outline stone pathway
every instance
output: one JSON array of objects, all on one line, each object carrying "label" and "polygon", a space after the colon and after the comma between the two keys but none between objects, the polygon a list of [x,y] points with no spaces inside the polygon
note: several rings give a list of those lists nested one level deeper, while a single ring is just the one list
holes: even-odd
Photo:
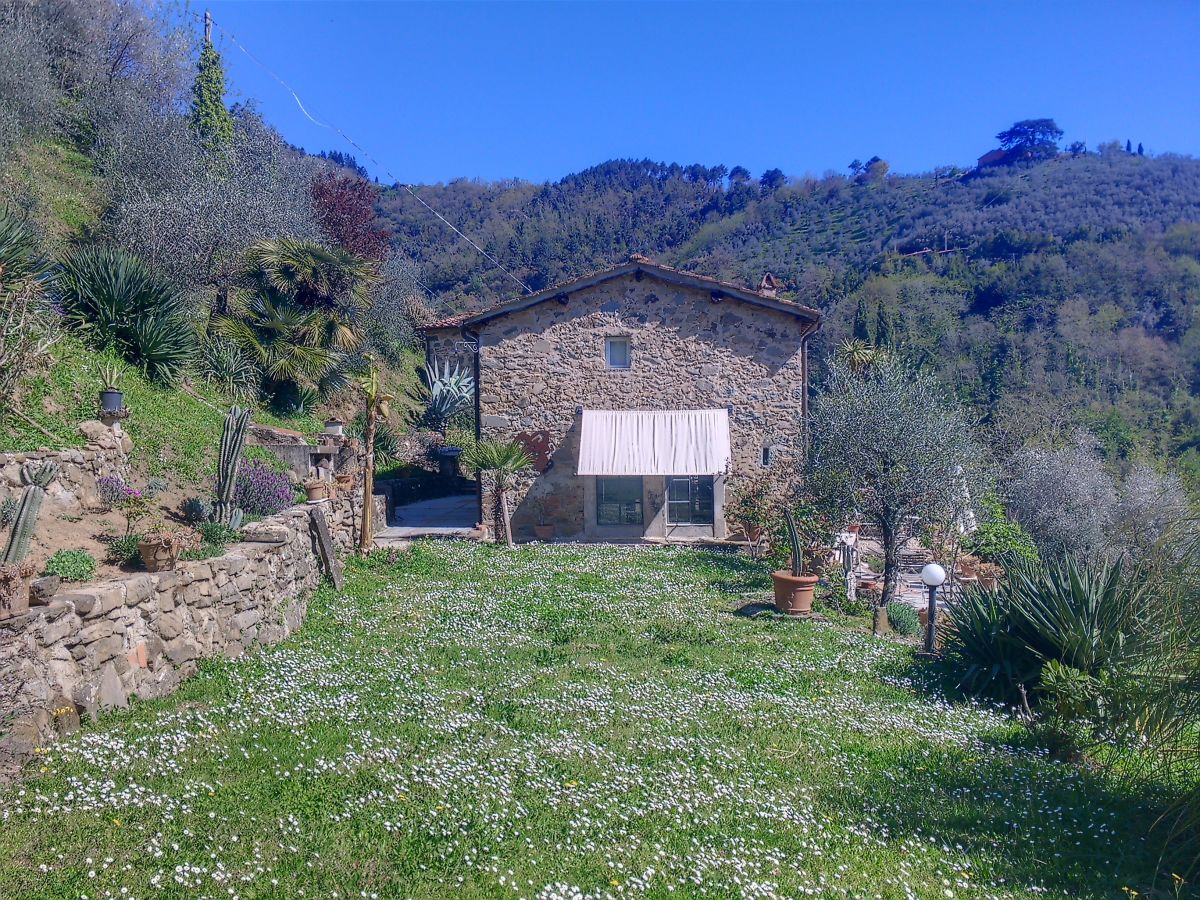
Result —
[{"label": "stone pathway", "polygon": [[396,507],[387,527],[376,534],[375,543],[379,547],[402,546],[417,537],[471,537],[475,535],[478,512],[477,498],[472,494],[464,494],[421,501]]}]

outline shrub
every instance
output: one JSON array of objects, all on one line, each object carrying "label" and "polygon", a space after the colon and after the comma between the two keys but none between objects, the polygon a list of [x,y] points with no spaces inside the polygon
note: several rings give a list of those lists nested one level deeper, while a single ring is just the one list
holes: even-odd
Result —
[{"label": "shrub", "polygon": [[227,545],[238,540],[238,532],[222,523],[214,522],[207,522],[197,525],[196,530],[204,544],[216,546],[223,548]]},{"label": "shrub", "polygon": [[212,518],[213,509],[211,501],[198,497],[188,497],[180,504],[180,511],[184,520],[190,524],[196,525],[207,522]]},{"label": "shrub", "polygon": [[130,362],[142,368],[149,378],[168,384],[176,382],[194,352],[195,337],[182,296],[168,282],[154,274],[140,259],[116,248],[89,246],[74,251],[62,262],[58,275],[58,297],[66,318],[86,333],[96,346],[114,349]]},{"label": "shrub", "polygon": [[163,492],[169,489],[169,485],[164,479],[156,477],[151,477],[147,482],[145,491],[145,495],[149,498],[153,499]]},{"label": "shrub", "polygon": [[89,581],[96,573],[96,559],[87,551],[76,549],[58,551],[50,557],[45,566],[43,574],[59,576],[62,580],[70,582]]},{"label": "shrub", "polygon": [[234,493],[234,503],[249,515],[267,516],[275,514],[292,505],[295,499],[295,492],[290,480],[285,474],[276,471],[261,460],[252,460],[242,466],[239,472]]},{"label": "shrub", "polygon": [[198,362],[200,375],[229,400],[237,402],[249,402],[258,398],[262,379],[262,372],[251,356],[235,343],[218,338],[210,338],[203,346]]},{"label": "shrub", "polygon": [[19,505],[17,498],[13,496],[8,496],[0,504],[0,527],[6,527],[10,525],[15,521]]},{"label": "shrub", "polygon": [[1062,563],[1046,566],[1020,561],[1011,566],[997,591],[970,587],[947,607],[952,626],[947,633],[947,652],[964,666],[962,686],[975,693],[992,693],[1011,701],[1038,691],[1044,665],[1053,660],[1093,678],[1102,680],[1121,670],[1121,665],[1134,655],[1147,637],[1148,617],[1141,616],[1146,591],[1140,578],[1126,577],[1121,563],[1107,564],[1068,556]]},{"label": "shrub", "polygon": [[893,602],[888,605],[887,610],[889,625],[897,633],[903,636],[911,636],[917,634],[921,629],[917,611],[907,604],[900,602]]},{"label": "shrub", "polygon": [[200,546],[186,549],[181,554],[181,558],[187,560],[199,560],[221,555],[226,549],[229,544],[238,540],[238,532],[223,524],[215,522],[204,522],[196,526],[196,531],[201,539]]},{"label": "shrub", "polygon": [[981,499],[983,517],[976,530],[962,538],[962,549],[987,562],[1002,562],[1008,557],[1018,557],[1031,562],[1038,562],[1038,552],[1033,540],[1020,524],[1009,519],[999,499],[989,494]]},{"label": "shrub", "polygon": [[141,560],[138,545],[141,540],[141,534],[131,533],[114,539],[108,546],[107,555],[108,562],[118,565],[131,565],[136,566],[141,564]]},{"label": "shrub", "polygon": [[112,508],[127,497],[129,489],[124,480],[118,476],[103,476],[97,479],[97,491],[99,499],[105,507]]}]

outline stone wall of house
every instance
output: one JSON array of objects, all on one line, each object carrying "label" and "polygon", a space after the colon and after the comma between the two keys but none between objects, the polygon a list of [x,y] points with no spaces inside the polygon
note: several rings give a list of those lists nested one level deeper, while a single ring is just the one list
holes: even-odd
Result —
[{"label": "stone wall of house", "polygon": [[[508,438],[544,432],[553,450],[553,466],[538,478],[527,478],[515,497],[514,531],[528,537],[539,514],[555,525],[560,538],[583,533],[584,483],[575,475],[580,436],[579,407],[632,410],[731,408],[732,479],[761,470],[764,448],[772,448],[772,458],[782,468],[795,465],[802,450],[805,383],[804,323],[788,313],[748,305],[727,297],[715,303],[709,291],[668,283],[648,275],[639,280],[632,275],[576,291],[562,303],[552,300],[495,319],[480,327],[480,425],[484,437]],[[467,363],[458,330],[439,330],[428,335],[432,357]],[[607,336],[628,336],[631,344],[631,367],[623,370],[607,368],[604,343]]]},{"label": "stone wall of house", "polygon": [[0,453],[0,502],[9,496],[19,497],[24,487],[20,470],[27,461],[36,464],[53,462],[59,465],[59,473],[47,488],[47,504],[68,514],[77,515],[84,510],[99,504],[96,487],[97,480],[102,477],[115,476],[128,480],[130,476],[128,456],[133,444],[128,436],[97,421],[81,423],[80,430],[88,440],[84,447],[53,451],[43,450],[21,453]]},{"label": "stone wall of house", "polygon": [[[199,659],[219,655],[237,657],[253,645],[276,643],[297,629],[304,619],[308,597],[323,576],[312,509],[325,518],[335,551],[346,552],[354,545],[362,502],[361,490],[320,504],[297,506],[242,529],[242,540],[220,557],[178,564],[174,571],[142,574],[63,589],[24,613],[0,621],[0,723],[0,773],[12,772],[33,749],[78,726],[80,716],[127,705],[131,697],[149,698],[167,695],[195,670]],[[383,498],[375,497],[377,511]]]}]

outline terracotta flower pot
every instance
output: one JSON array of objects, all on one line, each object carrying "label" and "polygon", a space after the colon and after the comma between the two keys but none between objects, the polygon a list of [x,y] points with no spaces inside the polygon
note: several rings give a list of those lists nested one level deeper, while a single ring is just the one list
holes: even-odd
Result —
[{"label": "terracotta flower pot", "polygon": [[774,587],[775,605],[780,612],[792,615],[807,615],[811,613],[815,586],[819,580],[818,576],[812,575],[793,576],[790,571],[781,570],[771,573]]},{"label": "terracotta flower pot", "polygon": [[995,575],[978,574],[978,583],[981,588],[991,591],[997,589],[998,580]]},{"label": "terracotta flower pot", "polygon": [[338,489],[345,491],[350,490],[353,488],[355,481],[355,476],[351,473],[343,473],[335,476],[335,478]]},{"label": "terracotta flower pot", "polygon": [[314,482],[303,485],[309,502],[314,502],[322,500],[327,496],[327,487],[325,483],[319,482]]},{"label": "terracotta flower pot", "polygon": [[168,571],[174,568],[178,557],[179,549],[172,546],[165,546],[158,542],[139,542],[138,547],[139,554],[147,571],[152,572]]}]

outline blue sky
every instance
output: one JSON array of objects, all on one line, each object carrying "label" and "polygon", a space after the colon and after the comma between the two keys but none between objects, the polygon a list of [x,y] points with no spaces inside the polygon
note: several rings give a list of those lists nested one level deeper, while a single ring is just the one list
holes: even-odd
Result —
[{"label": "blue sky", "polygon": [[[294,2],[212,0],[215,22],[296,90],[315,118],[335,124],[379,159],[379,166],[362,159],[379,179],[423,183],[467,177],[551,180],[615,157],[747,166],[755,175],[775,166],[794,176],[844,170],[851,159],[880,155],[898,172],[920,172],[942,164],[967,164],[994,145],[994,134],[1019,118],[1054,117],[1071,140],[1144,142],[1147,151],[1200,155],[1200,1],[993,2],[601,3],[488,3]],[[235,101],[255,98],[266,116],[289,140],[310,150],[350,149],[337,134],[309,122],[286,91],[218,31]]]}]

